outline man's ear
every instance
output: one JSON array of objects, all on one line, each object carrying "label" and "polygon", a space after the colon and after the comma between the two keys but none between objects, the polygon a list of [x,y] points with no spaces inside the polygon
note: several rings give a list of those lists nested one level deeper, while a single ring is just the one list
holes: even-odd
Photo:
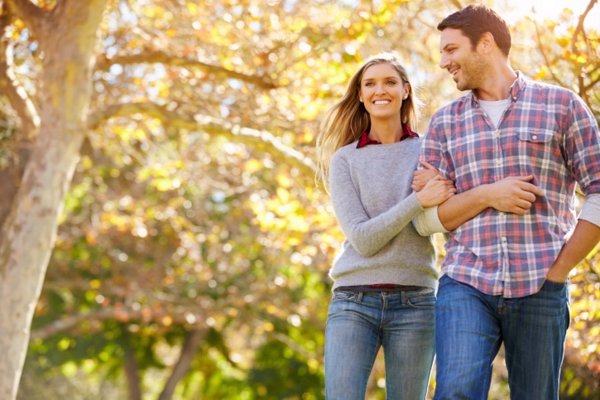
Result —
[{"label": "man's ear", "polygon": [[485,54],[489,54],[494,48],[495,47],[497,47],[495,40],[493,36],[490,32],[487,32],[483,33],[477,45],[478,50]]}]

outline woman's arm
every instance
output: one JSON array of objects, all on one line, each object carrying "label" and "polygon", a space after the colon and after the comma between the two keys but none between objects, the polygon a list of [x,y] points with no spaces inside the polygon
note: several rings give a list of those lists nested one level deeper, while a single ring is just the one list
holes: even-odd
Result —
[{"label": "woman's arm", "polygon": [[346,237],[355,250],[363,256],[372,256],[386,245],[425,207],[430,207],[447,199],[454,193],[454,189],[449,187],[446,181],[439,179],[431,180],[419,194],[413,193],[388,210],[372,218],[368,215],[361,201],[358,193],[351,179],[349,167],[343,157],[333,157],[330,169],[330,194],[337,219]]}]

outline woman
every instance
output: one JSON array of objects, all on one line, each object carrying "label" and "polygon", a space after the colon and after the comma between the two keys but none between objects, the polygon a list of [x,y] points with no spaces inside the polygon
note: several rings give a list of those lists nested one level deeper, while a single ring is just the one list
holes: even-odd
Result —
[{"label": "woman", "polygon": [[417,193],[412,192],[411,186],[413,174],[418,162],[421,140],[412,129],[416,122],[416,100],[406,72],[393,53],[384,53],[367,60],[352,77],[344,97],[330,109],[324,120],[317,143],[321,178],[327,182],[336,217],[346,237],[342,251],[336,259],[330,272],[333,282],[333,295],[329,308],[326,330],[325,357],[326,397],[330,400],[364,399],[369,376],[379,348],[384,347],[387,399],[425,399],[434,353],[434,309],[437,274],[435,267],[435,253],[430,239],[419,235],[410,222],[427,208],[438,205],[456,192],[450,182],[439,177],[433,178]]}]

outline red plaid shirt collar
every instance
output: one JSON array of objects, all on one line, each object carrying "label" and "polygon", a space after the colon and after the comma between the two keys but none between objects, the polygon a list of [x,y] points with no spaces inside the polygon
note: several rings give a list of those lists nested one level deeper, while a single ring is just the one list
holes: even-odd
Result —
[{"label": "red plaid shirt collar", "polygon": [[[359,139],[356,147],[361,148],[373,144],[382,144],[379,141],[370,139],[367,131],[364,131],[361,135]],[[410,129],[410,127],[406,124],[402,125],[403,132],[399,140],[400,141],[410,137],[418,137],[418,134]]]}]

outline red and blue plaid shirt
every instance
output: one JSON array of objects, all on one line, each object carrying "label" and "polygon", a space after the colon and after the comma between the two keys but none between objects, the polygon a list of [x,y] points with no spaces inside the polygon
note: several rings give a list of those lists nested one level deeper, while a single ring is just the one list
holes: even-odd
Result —
[{"label": "red and blue plaid shirt", "polygon": [[511,176],[535,175],[534,183],[544,191],[545,195],[537,199],[528,213],[522,216],[487,209],[449,234],[442,271],[452,278],[470,285],[487,294],[509,297],[523,297],[539,291],[547,273],[576,223],[574,193],[577,181],[585,195],[600,193],[600,135],[595,118],[579,97],[565,89],[529,80],[519,75],[510,89],[511,103],[501,118],[498,128],[494,127],[473,93],[463,96],[440,110],[433,116],[423,144],[421,158],[435,166],[446,176],[454,182],[458,193]]}]

